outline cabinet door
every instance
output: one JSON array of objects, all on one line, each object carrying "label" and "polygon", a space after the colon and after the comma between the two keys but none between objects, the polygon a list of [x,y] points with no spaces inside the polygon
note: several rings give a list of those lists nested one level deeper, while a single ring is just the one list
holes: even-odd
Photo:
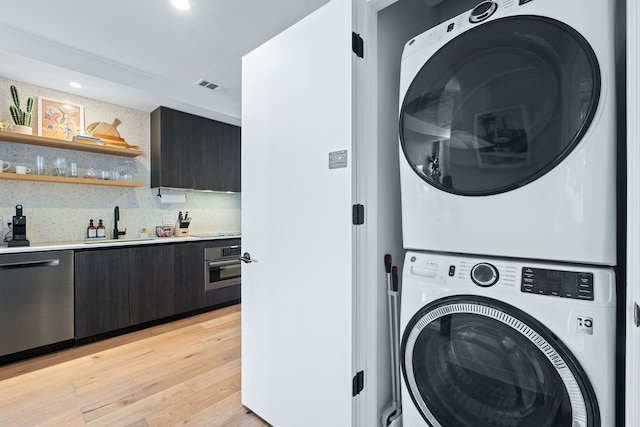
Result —
[{"label": "cabinet door", "polygon": [[173,251],[173,245],[166,244],[133,247],[126,250],[131,267],[129,287],[131,320],[132,324],[137,324],[166,317],[174,314],[174,298],[173,275],[174,266]]},{"label": "cabinet door", "polygon": [[129,285],[131,266],[127,251],[119,249],[75,252],[75,338],[80,339],[130,326],[129,299]]},{"label": "cabinet door", "polygon": [[204,190],[214,190],[218,189],[220,177],[221,152],[219,148],[216,122],[202,117],[196,117],[194,120],[194,134],[192,154],[193,156],[193,180],[195,189]]},{"label": "cabinet door", "polygon": [[193,156],[194,188],[218,191],[240,191],[240,127],[200,117],[194,117],[194,135]]},{"label": "cabinet door", "polygon": [[236,126],[226,125],[222,128],[221,149],[221,158],[224,160],[220,166],[222,176],[221,181],[223,191],[241,192],[241,128]]},{"label": "cabinet door", "polygon": [[151,113],[151,187],[193,188],[193,167],[192,156],[194,116],[190,114],[163,107],[159,107]]},{"label": "cabinet door", "polygon": [[189,243],[174,245],[174,261],[175,265],[174,274],[174,300],[176,313],[182,313],[197,309],[204,306],[204,283],[205,279],[204,260],[204,249],[211,244],[203,242]]}]

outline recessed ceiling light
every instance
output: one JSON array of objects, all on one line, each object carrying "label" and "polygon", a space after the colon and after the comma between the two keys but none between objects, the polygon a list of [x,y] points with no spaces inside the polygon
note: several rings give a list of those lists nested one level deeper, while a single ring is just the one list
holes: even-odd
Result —
[{"label": "recessed ceiling light", "polygon": [[70,85],[71,86],[75,88],[80,88],[83,86],[79,83],[75,82],[71,82]]},{"label": "recessed ceiling light", "polygon": [[172,5],[178,9],[181,10],[186,10],[190,9],[190,1],[188,0],[171,0]]}]

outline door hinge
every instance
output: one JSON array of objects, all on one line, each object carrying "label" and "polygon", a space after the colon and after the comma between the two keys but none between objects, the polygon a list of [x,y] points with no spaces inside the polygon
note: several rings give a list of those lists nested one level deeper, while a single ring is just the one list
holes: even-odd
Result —
[{"label": "door hinge", "polygon": [[364,42],[362,38],[358,33],[352,32],[352,49],[353,51],[358,57],[363,58],[364,56]]},{"label": "door hinge", "polygon": [[364,371],[360,371],[353,377],[353,381],[352,396],[356,397],[355,396],[357,395],[363,390],[364,386]]},{"label": "door hinge", "polygon": [[354,204],[353,207],[352,211],[353,217],[353,224],[356,225],[360,225],[364,224],[365,219],[364,216],[365,214],[364,210],[364,206],[360,204]]}]

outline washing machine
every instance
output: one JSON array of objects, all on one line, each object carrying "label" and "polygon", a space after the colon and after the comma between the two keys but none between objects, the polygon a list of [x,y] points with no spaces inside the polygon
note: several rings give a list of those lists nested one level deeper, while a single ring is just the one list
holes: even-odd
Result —
[{"label": "washing machine", "polygon": [[401,65],[399,129],[403,236],[405,249],[502,256],[603,265],[616,265],[616,154],[614,0],[495,0],[482,2],[475,8],[444,22],[409,41],[404,48]]},{"label": "washing machine", "polygon": [[401,389],[404,425],[414,427],[507,427],[524,426],[547,427],[613,427],[615,423],[615,276],[612,268],[498,258],[475,257],[423,252],[407,252],[403,272],[400,328],[402,335],[400,357],[403,380]]}]

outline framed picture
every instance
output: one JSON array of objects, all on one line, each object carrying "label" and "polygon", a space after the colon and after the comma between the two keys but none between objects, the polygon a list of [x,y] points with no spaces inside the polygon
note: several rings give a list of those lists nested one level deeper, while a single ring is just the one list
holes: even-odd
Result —
[{"label": "framed picture", "polygon": [[476,114],[474,120],[474,128],[475,136],[483,142],[476,151],[479,168],[513,168],[531,164],[531,150],[529,146],[531,131],[526,105],[515,105],[515,106],[488,111]]},{"label": "framed picture", "polygon": [[72,140],[74,135],[82,135],[84,130],[84,110],[82,106],[70,104],[70,103],[39,97],[38,100],[38,135],[46,137],[68,140]]}]

